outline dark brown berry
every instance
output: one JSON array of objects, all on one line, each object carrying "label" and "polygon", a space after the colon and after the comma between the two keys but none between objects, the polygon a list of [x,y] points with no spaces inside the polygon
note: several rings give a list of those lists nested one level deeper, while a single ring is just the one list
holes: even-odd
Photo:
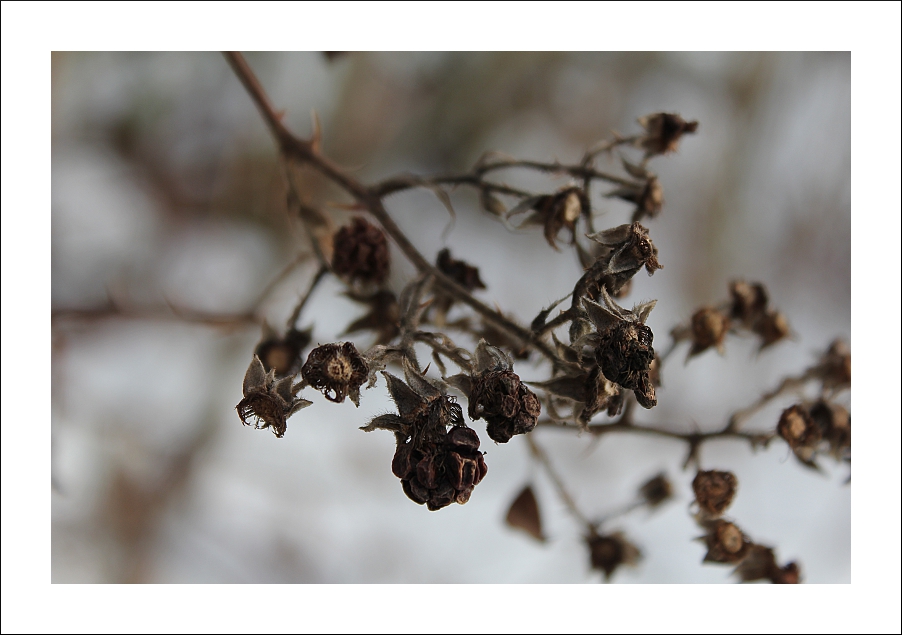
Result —
[{"label": "dark brown berry", "polygon": [[348,395],[355,404],[359,406],[359,388],[367,380],[368,366],[352,342],[324,344],[312,350],[301,370],[304,381],[322,393],[329,400],[340,404]]},{"label": "dark brown berry", "polygon": [[332,266],[335,273],[351,280],[379,283],[383,282],[388,275],[390,263],[390,254],[387,240],[384,232],[361,217],[356,217],[351,225],[343,227],[334,235]]},{"label": "dark brown berry", "polygon": [[703,512],[711,516],[720,516],[731,503],[736,493],[737,479],[731,472],[712,470],[708,471],[699,471],[694,479],[692,484],[697,503]]}]

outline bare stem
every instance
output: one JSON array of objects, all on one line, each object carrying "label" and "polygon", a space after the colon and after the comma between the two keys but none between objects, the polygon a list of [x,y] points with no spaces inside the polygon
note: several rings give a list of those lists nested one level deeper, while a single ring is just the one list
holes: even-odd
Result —
[{"label": "bare stem", "polygon": [[547,454],[534,438],[534,434],[526,434],[525,436],[530,448],[532,454],[538,460],[545,470],[556,489],[560,497],[572,515],[591,532],[594,528],[594,526],[578,507],[566,488],[561,478],[551,463]]}]

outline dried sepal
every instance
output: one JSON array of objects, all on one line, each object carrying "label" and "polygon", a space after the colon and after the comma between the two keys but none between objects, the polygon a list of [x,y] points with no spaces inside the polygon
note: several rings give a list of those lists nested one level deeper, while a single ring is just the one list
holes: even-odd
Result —
[{"label": "dried sepal", "polygon": [[276,382],[274,369],[266,372],[260,359],[255,355],[246,372],[242,386],[243,398],[235,408],[243,425],[252,425],[257,429],[271,428],[277,438],[283,437],[287,428],[287,419],[296,412],[313,403],[304,399],[294,397],[292,387],[293,377],[286,377]]},{"label": "dried sepal", "polygon": [[545,542],[546,538],[543,533],[540,513],[536,497],[531,486],[527,484],[513,501],[506,515],[505,522],[511,527],[522,530],[540,542]]}]

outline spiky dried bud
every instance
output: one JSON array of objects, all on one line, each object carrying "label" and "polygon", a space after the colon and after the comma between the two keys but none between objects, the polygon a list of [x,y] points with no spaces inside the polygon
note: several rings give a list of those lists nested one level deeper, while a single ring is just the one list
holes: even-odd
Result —
[{"label": "spiky dried bud", "polygon": [[640,117],[638,121],[647,132],[640,140],[640,144],[646,151],[646,157],[676,151],[681,136],[686,133],[695,133],[698,128],[698,121],[687,122],[679,114],[661,113]]},{"label": "spiky dried bud", "polygon": [[616,569],[623,565],[634,565],[639,559],[641,554],[638,548],[627,540],[622,533],[618,532],[608,535],[600,535],[593,533],[585,538],[590,551],[590,559],[592,568],[603,572],[607,581]]},{"label": "spiky dried bud", "polygon": [[656,301],[637,305],[631,310],[624,309],[615,303],[603,287],[600,293],[600,304],[584,298],[582,305],[585,312],[598,330],[598,334],[590,337],[595,344],[595,359],[605,378],[624,388],[633,390],[638,402],[645,408],[653,408],[656,404],[655,387],[650,375],[651,366],[656,356],[653,346],[653,332],[644,324]]},{"label": "spiky dried bud", "polygon": [[471,419],[476,420],[483,418],[487,421],[487,432],[491,439],[499,443],[507,443],[514,435],[527,433],[535,428],[541,408],[538,398],[520,380],[519,376],[512,371],[512,361],[502,350],[488,344],[485,340],[480,340],[475,352],[476,362],[476,371],[472,378],[469,400],[468,413]]},{"label": "spiky dried bud", "polygon": [[822,379],[824,390],[840,390],[851,386],[851,354],[849,346],[843,341],[838,339],[834,341],[823,355],[815,369],[816,375]]},{"label": "spiky dried bud", "polygon": [[390,255],[388,243],[384,232],[361,217],[356,217],[351,225],[343,227],[335,234],[332,267],[335,273],[348,279],[379,284],[384,281],[388,274],[390,265]]},{"label": "spiky dried bud", "polygon": [[772,345],[788,337],[791,332],[789,324],[784,314],[778,311],[767,311],[754,325],[752,330],[761,337],[761,349]]},{"label": "spiky dried bud", "polygon": [[640,496],[650,508],[655,508],[673,497],[673,487],[665,473],[662,472],[643,484],[639,491]]},{"label": "spiky dried bud", "polygon": [[323,344],[311,351],[301,371],[304,380],[315,389],[321,391],[328,400],[339,403],[349,396],[354,404],[359,406],[359,388],[367,379],[368,367],[366,362],[351,342]]},{"label": "spiky dried bud", "polygon": [[765,286],[759,283],[750,283],[740,280],[731,282],[730,286],[731,302],[730,314],[732,318],[739,321],[749,328],[764,315],[768,302],[768,296]]},{"label": "spiky dried bud", "polygon": [[575,225],[581,214],[589,215],[589,201],[582,188],[570,186],[563,189],[555,194],[535,197],[527,200],[510,212],[507,216],[516,215],[525,205],[534,212],[524,221],[522,225],[543,225],[546,241],[557,251],[556,239],[561,230],[566,229],[570,235],[571,245],[575,239]]},{"label": "spiky dried bud", "polygon": [[694,313],[691,320],[692,344],[689,354],[691,356],[697,355],[713,346],[722,352],[723,342],[730,328],[730,321],[728,317],[713,307],[703,307]]},{"label": "spiky dried bud", "polygon": [[694,479],[692,484],[696,499],[700,509],[705,514],[711,516],[720,516],[731,503],[735,495],[738,482],[734,474],[724,471],[712,470],[708,471],[699,471]]},{"label": "spiky dried bud", "polygon": [[480,443],[477,433],[464,424],[461,407],[413,369],[405,367],[408,384],[384,371],[390,393],[398,408],[399,415],[383,415],[373,420],[364,430],[387,429],[395,432],[397,444],[391,470],[402,482],[402,489],[409,498],[419,504],[425,504],[431,512],[454,503],[463,504],[468,501],[474,488],[486,476],[487,468],[482,453],[478,451]]},{"label": "spiky dried bud", "polygon": [[257,429],[271,428],[277,438],[283,437],[287,428],[287,418],[299,410],[312,404],[311,402],[294,396],[292,386],[293,377],[289,376],[277,381],[275,379],[275,369],[266,372],[260,358],[255,355],[246,372],[243,384],[243,398],[235,408],[243,425],[253,425]]},{"label": "spiky dried bud", "polygon": [[851,440],[850,413],[841,405],[818,399],[810,408],[808,413],[820,430],[821,437],[829,443],[830,453],[838,460],[850,455]]},{"label": "spiky dried bud", "polygon": [[739,527],[732,523],[721,519],[705,521],[703,525],[707,531],[704,539],[708,549],[704,561],[708,562],[729,563],[738,563],[749,553],[752,543]]},{"label": "spiky dried bud", "polygon": [[777,565],[775,555],[772,549],[758,544],[752,544],[747,554],[734,571],[744,582],[759,580],[768,580],[775,584],[797,584],[800,580],[800,571],[797,563],[791,562],[783,567]]},{"label": "spiky dried bud", "polygon": [[291,328],[282,338],[267,328],[263,339],[257,346],[254,353],[261,361],[267,371],[274,369],[275,373],[279,377],[296,374],[301,364],[301,354],[311,340],[311,330],[299,331],[295,328]]}]

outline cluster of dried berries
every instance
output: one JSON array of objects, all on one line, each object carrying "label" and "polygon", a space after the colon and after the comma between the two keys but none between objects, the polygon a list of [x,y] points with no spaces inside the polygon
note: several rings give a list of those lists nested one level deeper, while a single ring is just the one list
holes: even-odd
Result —
[{"label": "cluster of dried berries", "polygon": [[376,417],[364,430],[386,429],[395,433],[397,444],[391,471],[401,480],[404,493],[417,504],[425,504],[432,512],[454,503],[463,504],[468,501],[475,486],[485,477],[487,470],[483,455],[479,450],[480,442],[477,433],[465,425],[461,407],[451,398],[405,363],[405,375],[407,383],[384,371],[389,391],[398,408],[398,414],[389,414]]},{"label": "cluster of dried berries", "polygon": [[499,443],[507,443],[514,435],[527,433],[535,428],[541,409],[540,401],[520,380],[519,376],[512,371],[512,361],[503,351],[487,344],[485,340],[481,340],[475,351],[476,362],[475,375],[470,379],[468,395],[469,402],[468,413],[472,420],[483,418],[487,421],[487,432],[490,438]]},{"label": "cluster of dried berries", "polygon": [[796,457],[805,465],[816,469],[815,456],[823,447],[837,460],[850,458],[851,439],[850,414],[843,406],[820,399],[812,403],[795,404],[782,412],[777,427],[777,432],[789,445]]},{"label": "cluster of dried berries", "polygon": [[702,539],[708,548],[703,561],[738,565],[735,571],[743,581],[766,579],[776,583],[799,583],[799,569],[797,563],[791,563],[782,568],[778,567],[772,550],[752,542],[736,524],[720,517],[734,499],[738,480],[731,472],[712,470],[698,472],[692,483],[699,510],[697,521],[706,532]]},{"label": "cluster of dried berries", "polygon": [[641,555],[639,549],[625,538],[622,533],[618,532],[603,536],[593,532],[585,538],[589,549],[592,568],[602,571],[608,581],[614,571],[622,565],[635,565]]},{"label": "cluster of dried berries", "polygon": [[677,326],[671,333],[675,341],[688,340],[692,343],[687,357],[693,357],[711,348],[715,348],[722,353],[724,341],[728,333],[743,330],[753,333],[760,338],[760,348],[763,349],[790,336],[790,327],[784,315],[779,311],[768,308],[768,296],[765,287],[759,283],[749,283],[742,281],[735,281],[730,284],[730,301],[718,307],[706,306],[699,309],[693,314],[689,325]]},{"label": "cluster of dried berries", "polygon": [[312,350],[301,370],[302,377],[307,384],[320,391],[328,400],[338,403],[343,402],[346,397],[350,397],[353,403],[359,407],[359,389],[367,379],[369,367],[352,342],[334,343],[322,345]]},{"label": "cluster of dried berries", "polygon": [[698,121],[687,122],[679,114],[661,113],[642,117],[638,119],[639,124],[647,131],[639,140],[639,145],[646,150],[646,157],[677,151],[679,141],[683,134],[696,132],[698,128]]},{"label": "cluster of dried berries", "polygon": [[382,283],[388,275],[390,263],[390,254],[387,240],[384,232],[361,217],[356,217],[351,225],[343,227],[334,235],[332,268],[335,273],[352,281],[371,282],[378,284]]},{"label": "cluster of dried berries", "polygon": [[289,376],[277,381],[275,377],[275,369],[265,370],[260,358],[255,355],[246,372],[243,383],[243,399],[235,406],[243,425],[252,425],[258,429],[272,428],[273,433],[279,438],[283,437],[287,427],[286,419],[299,410],[312,404],[312,402],[295,397],[292,387],[293,376]]},{"label": "cluster of dried berries", "polygon": [[263,340],[257,346],[254,353],[262,362],[266,371],[275,370],[276,376],[281,377],[289,375],[296,375],[301,363],[301,354],[311,340],[311,330],[299,331],[295,328],[289,329],[285,335],[281,337],[265,324]]}]

